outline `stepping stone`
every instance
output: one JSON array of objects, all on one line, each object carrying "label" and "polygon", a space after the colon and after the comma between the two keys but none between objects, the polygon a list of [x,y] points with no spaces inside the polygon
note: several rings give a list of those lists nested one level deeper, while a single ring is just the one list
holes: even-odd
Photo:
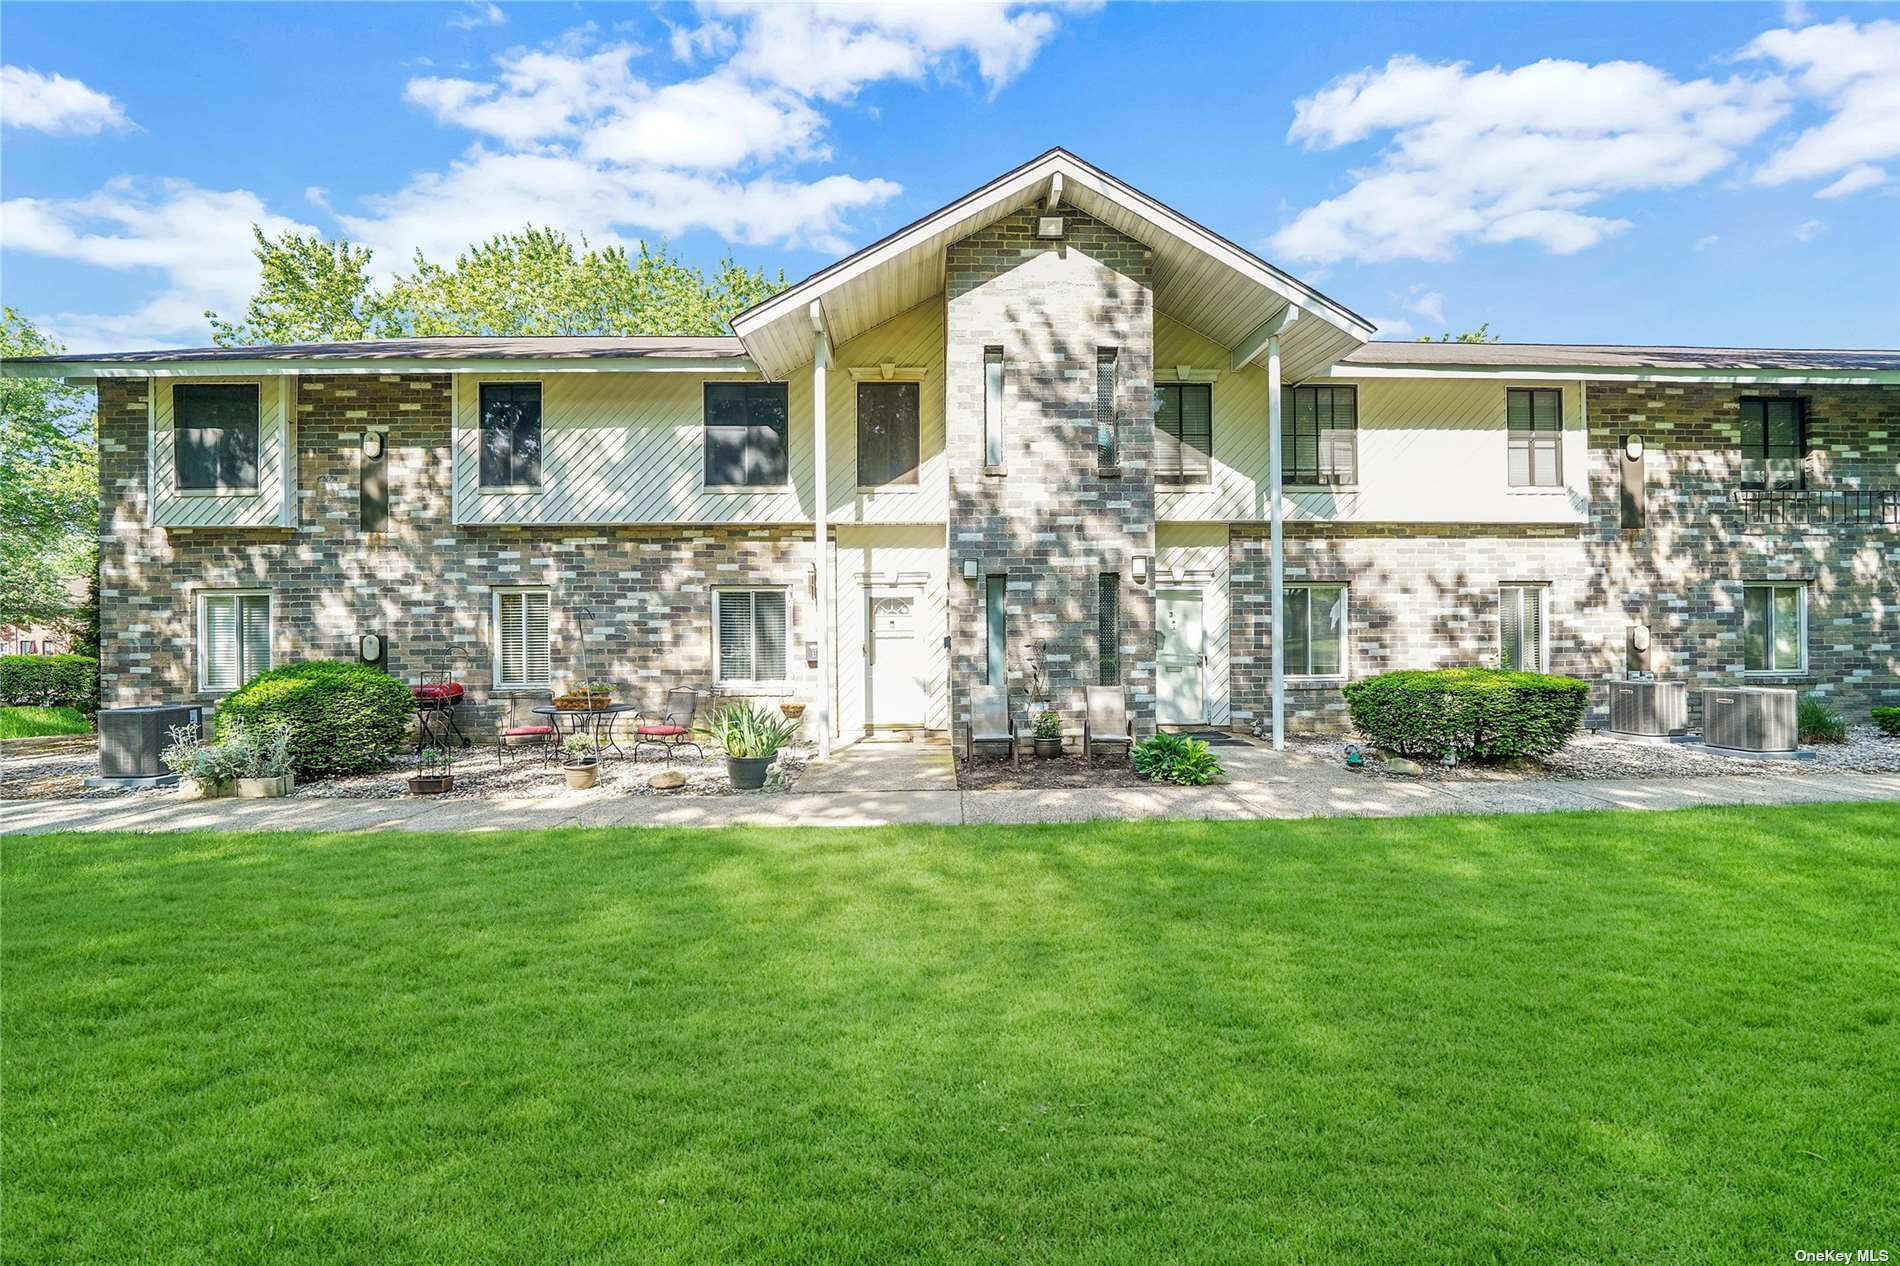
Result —
[{"label": "stepping stone", "polygon": [[649,788],[657,790],[671,790],[683,787],[687,781],[686,776],[682,771],[674,770],[663,770],[652,775],[648,780],[647,784]]},{"label": "stepping stone", "polygon": [[1392,757],[1384,760],[1383,767],[1386,772],[1396,775],[1407,776],[1422,776],[1422,766],[1416,762],[1403,757]]}]

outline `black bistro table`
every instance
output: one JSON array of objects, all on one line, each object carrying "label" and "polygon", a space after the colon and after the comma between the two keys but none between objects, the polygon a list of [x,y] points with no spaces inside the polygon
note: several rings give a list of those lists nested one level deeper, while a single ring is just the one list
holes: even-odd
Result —
[{"label": "black bistro table", "polygon": [[565,709],[550,705],[541,705],[529,709],[533,714],[551,718],[558,732],[566,724],[568,734],[592,734],[596,758],[604,758],[603,747],[610,747],[618,755],[625,756],[614,740],[614,726],[619,716],[640,711],[636,705],[629,703],[610,703],[605,705],[583,709]]}]

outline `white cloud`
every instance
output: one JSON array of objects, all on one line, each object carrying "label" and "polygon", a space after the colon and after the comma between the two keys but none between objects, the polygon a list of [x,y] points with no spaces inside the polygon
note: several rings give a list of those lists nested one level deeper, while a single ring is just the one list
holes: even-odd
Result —
[{"label": "white cloud", "polygon": [[268,234],[314,231],[308,226],[270,212],[256,195],[246,190],[209,190],[181,180],[148,181],[123,176],[82,197],[69,199],[14,198],[0,204],[0,239],[6,247],[118,271],[154,271],[162,280],[160,293],[133,313],[106,316],[71,312],[48,315],[44,323],[66,343],[83,350],[118,341],[201,340],[206,332],[202,312],[209,307],[228,315],[242,308],[257,281],[249,226],[257,224]]},{"label": "white cloud", "polygon": [[127,130],[134,126],[117,101],[80,81],[58,74],[43,74],[30,68],[8,65],[0,68],[0,126],[29,128],[54,135],[96,135],[105,130]]},{"label": "white cloud", "polygon": [[647,90],[630,72],[629,60],[638,50],[632,45],[618,43],[590,52],[563,46],[539,50],[514,49],[497,60],[501,69],[495,81],[483,83],[461,78],[419,77],[408,82],[405,99],[429,110],[439,122],[486,134],[515,147],[573,138],[628,96]]},{"label": "white cloud", "polygon": [[1391,340],[1409,339],[1416,336],[1416,329],[1409,319],[1401,317],[1371,317],[1376,330],[1376,337]]},{"label": "white cloud", "polygon": [[1356,172],[1347,192],[1302,211],[1273,237],[1273,248],[1292,258],[1325,263],[1345,259],[1373,262],[1401,258],[1448,259],[1467,241],[1531,241],[1558,255],[1582,250],[1629,227],[1628,220],[1586,209],[1618,192],[1687,187],[1730,164],[1738,147],[1758,136],[1786,113],[1785,89],[1775,80],[1678,80],[1647,63],[1546,60],[1514,69],[1471,70],[1467,63],[1433,63],[1402,55],[1379,67],[1342,76],[1297,103],[1288,138],[1310,149],[1334,149],[1383,136],[1390,138],[1373,167]]},{"label": "white cloud", "polygon": [[1692,248],[1698,252],[1706,251],[1719,243],[1720,237],[1716,234],[1708,234],[1696,239]]},{"label": "white cloud", "polygon": [[1818,219],[1810,219],[1795,227],[1791,230],[1791,234],[1799,241],[1808,242],[1821,233],[1826,227],[1825,223]]},{"label": "white cloud", "polygon": [[1829,24],[1768,31],[1751,42],[1740,56],[1774,62],[1790,77],[1798,90],[1822,103],[1832,112],[1824,122],[1806,129],[1772,154],[1754,174],[1756,183],[1770,186],[1846,173],[1816,196],[1837,197],[1884,182],[1885,173],[1871,164],[1900,156],[1900,23],[1881,19],[1861,26],[1843,17]]},{"label": "white cloud", "polygon": [[1421,285],[1413,285],[1410,290],[1408,297],[1402,301],[1406,309],[1433,323],[1442,324],[1445,320],[1444,304],[1445,296],[1440,292],[1427,290]]},{"label": "white cloud", "polygon": [[506,24],[508,20],[507,15],[496,3],[475,3],[449,19],[449,26],[458,30],[471,30],[486,26],[498,26]]}]

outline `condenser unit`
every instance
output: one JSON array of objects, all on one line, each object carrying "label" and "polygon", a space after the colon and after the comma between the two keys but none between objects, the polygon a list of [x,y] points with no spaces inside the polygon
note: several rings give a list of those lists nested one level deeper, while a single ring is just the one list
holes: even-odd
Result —
[{"label": "condenser unit", "polygon": [[1704,744],[1712,748],[1743,752],[1784,753],[1794,751],[1798,744],[1796,691],[1792,689],[1759,687],[1736,687],[1702,690],[1702,719]]},{"label": "condenser unit", "polygon": [[1621,681],[1611,683],[1610,730],[1615,733],[1649,737],[1666,737],[1682,733],[1687,727],[1688,700],[1686,683],[1671,681]]},{"label": "condenser unit", "polygon": [[202,735],[203,708],[191,705],[101,709],[97,715],[100,776],[86,781],[91,785],[154,785],[175,782],[177,777],[166,772],[160,759],[173,727],[183,727]]}]

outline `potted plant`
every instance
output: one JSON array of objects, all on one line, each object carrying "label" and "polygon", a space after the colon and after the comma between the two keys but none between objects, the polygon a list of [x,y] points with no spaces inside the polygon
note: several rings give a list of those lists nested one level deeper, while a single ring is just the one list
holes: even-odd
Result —
[{"label": "potted plant", "polygon": [[294,781],[290,753],[291,727],[282,721],[265,727],[237,726],[222,745],[231,750],[233,763],[236,768],[236,793],[239,798],[279,798],[289,794]]},{"label": "potted plant", "polygon": [[169,745],[161,752],[161,760],[167,769],[180,777],[180,792],[186,799],[216,799],[232,794],[233,784],[227,773],[226,753],[217,745],[206,743],[197,726],[179,726],[168,729]]},{"label": "potted plant", "polygon": [[763,708],[741,703],[732,703],[715,710],[700,731],[726,751],[729,781],[735,790],[757,790],[764,787],[769,770],[779,751],[798,737],[799,723],[788,718],[775,717]]},{"label": "potted plant", "polygon": [[431,748],[423,752],[418,760],[417,771],[409,777],[408,784],[411,794],[419,796],[441,794],[452,790],[454,783],[452,750]]},{"label": "potted plant", "polygon": [[572,790],[585,790],[595,786],[598,778],[599,757],[593,741],[587,734],[577,732],[568,736],[563,742],[563,770],[567,785]]},{"label": "potted plant", "polygon": [[1034,721],[1032,731],[1034,750],[1037,757],[1045,759],[1058,757],[1062,754],[1063,746],[1060,717],[1054,710],[1046,708],[1038,713]]},{"label": "potted plant", "polygon": [[795,700],[787,700],[779,703],[779,710],[784,717],[790,720],[796,721],[802,718],[807,706],[803,701]]}]

